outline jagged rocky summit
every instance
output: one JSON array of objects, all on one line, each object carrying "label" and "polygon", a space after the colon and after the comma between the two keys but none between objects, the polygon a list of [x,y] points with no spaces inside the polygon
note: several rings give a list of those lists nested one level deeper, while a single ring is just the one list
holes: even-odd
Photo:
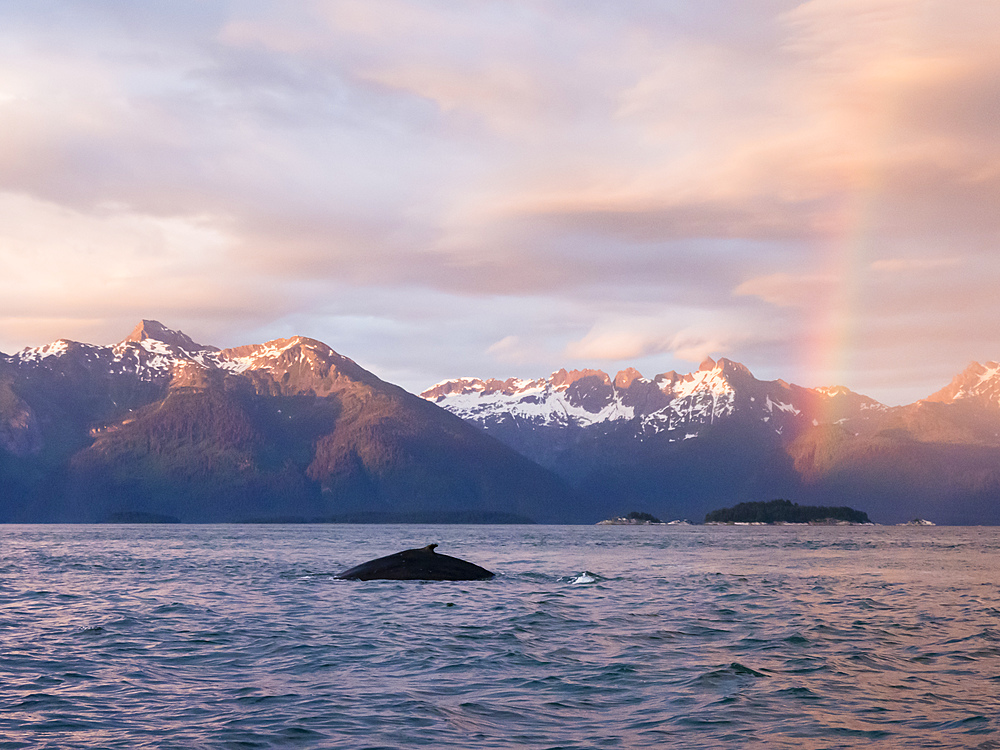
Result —
[{"label": "jagged rocky summit", "polygon": [[99,346],[64,340],[1,357],[0,375],[0,521],[100,521],[125,518],[168,517],[186,521],[325,520],[363,516],[370,521],[417,517],[426,520],[554,519],[553,513],[573,506],[564,481],[451,414],[381,379],[319,341],[299,336],[225,350],[203,345],[157,322],[145,320],[117,345]]}]

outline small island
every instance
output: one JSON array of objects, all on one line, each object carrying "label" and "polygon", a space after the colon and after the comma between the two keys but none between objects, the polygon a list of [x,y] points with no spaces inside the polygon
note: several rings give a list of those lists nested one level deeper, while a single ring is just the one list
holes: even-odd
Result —
[{"label": "small island", "polygon": [[803,524],[826,525],[853,524],[872,524],[866,513],[848,507],[802,506],[784,499],[777,499],[767,502],[746,502],[740,503],[731,508],[723,508],[706,514],[705,524]]},{"label": "small island", "polygon": [[636,511],[632,511],[625,516],[608,519],[598,522],[598,525],[666,525],[663,521],[649,513]]}]

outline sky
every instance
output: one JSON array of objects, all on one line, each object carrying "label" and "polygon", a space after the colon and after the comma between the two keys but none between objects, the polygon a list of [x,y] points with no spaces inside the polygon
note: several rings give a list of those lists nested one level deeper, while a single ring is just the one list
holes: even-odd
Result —
[{"label": "sky", "polygon": [[0,351],[7,353],[62,338],[107,345],[123,339],[140,318],[155,319],[203,343],[227,347],[301,334],[319,339],[385,379],[417,392],[453,376],[540,378],[562,367],[690,372],[707,356],[742,361],[759,379],[782,379],[806,386],[843,385],[892,405],[912,402],[941,388],[971,361],[1000,360],[1000,4],[992,0],[687,0],[463,0],[161,0],[157,2],[8,0],[0,5]]}]

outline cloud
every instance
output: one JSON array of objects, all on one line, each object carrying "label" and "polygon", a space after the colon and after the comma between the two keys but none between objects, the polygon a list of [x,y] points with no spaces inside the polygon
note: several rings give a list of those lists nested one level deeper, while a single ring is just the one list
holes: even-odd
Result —
[{"label": "cloud", "polygon": [[565,350],[566,355],[575,359],[612,361],[621,360],[634,360],[650,354],[656,354],[670,351],[672,347],[672,337],[654,333],[637,331],[630,327],[609,329],[605,325],[589,332],[583,339],[570,343]]},{"label": "cloud", "polygon": [[873,271],[890,273],[923,272],[952,268],[962,265],[962,259],[955,257],[946,257],[944,258],[890,258],[873,261],[870,266]]},{"label": "cloud", "polygon": [[765,276],[751,278],[741,283],[734,289],[733,294],[739,296],[754,296],[779,307],[808,308],[817,306],[821,300],[828,299],[834,290],[836,279],[828,275],[798,275],[787,273],[776,273]]},{"label": "cloud", "polygon": [[[162,317],[178,323],[219,316],[232,322],[234,309],[247,319],[266,317],[285,304],[287,290],[275,289],[259,276],[243,274],[228,262],[232,240],[225,221],[213,216],[159,216],[134,212],[122,206],[105,205],[86,212],[19,194],[0,192],[0,256],[4,261],[4,273],[0,278],[0,308],[4,348],[10,349],[40,342],[32,337],[40,330],[61,331],[57,336],[70,338],[96,332],[118,336],[126,321],[146,317]],[[247,300],[253,298],[254,310],[248,309]]]},{"label": "cloud", "polygon": [[1000,306],[989,288],[1000,225],[1000,142],[994,105],[1000,92],[1000,6],[986,2],[863,0],[719,4],[524,2],[439,3],[428,0],[321,0],[295,4],[175,0],[168,3],[6,4],[0,11],[0,256],[0,349],[66,336],[120,338],[140,316],[155,318],[223,344],[303,331],[415,389],[454,374],[504,366],[531,377],[586,359],[665,371],[710,353],[731,356],[768,375],[820,378],[832,373],[809,369],[814,342],[841,338],[851,349],[843,374],[851,387],[913,392],[920,362],[987,357]]},{"label": "cloud", "polygon": [[508,335],[488,346],[486,351],[495,361],[507,365],[522,365],[534,362],[544,356],[544,352],[540,352],[537,347],[522,341],[518,335]]},{"label": "cloud", "polygon": [[581,361],[619,363],[623,366],[658,355],[669,354],[683,362],[701,362],[706,356],[728,354],[753,341],[762,341],[767,337],[747,321],[740,323],[730,315],[716,311],[672,310],[655,317],[617,317],[598,322],[582,337],[568,343],[564,351],[564,356]]}]

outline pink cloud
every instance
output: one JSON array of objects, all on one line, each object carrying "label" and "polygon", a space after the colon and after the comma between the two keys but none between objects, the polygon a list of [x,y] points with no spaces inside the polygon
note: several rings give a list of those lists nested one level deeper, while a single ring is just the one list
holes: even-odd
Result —
[{"label": "pink cloud", "polygon": [[837,281],[833,276],[810,274],[800,275],[785,273],[777,273],[746,280],[734,289],[733,294],[739,296],[754,296],[778,307],[803,308],[814,308],[820,306],[823,300],[828,300],[833,292]]}]

